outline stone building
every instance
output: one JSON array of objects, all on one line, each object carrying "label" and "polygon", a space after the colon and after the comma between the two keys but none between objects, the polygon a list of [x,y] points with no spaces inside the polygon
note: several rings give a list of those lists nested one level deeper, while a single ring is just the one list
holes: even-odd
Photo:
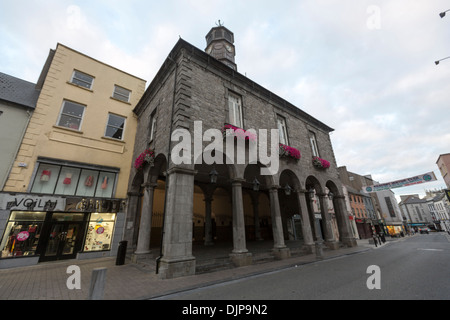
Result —
[{"label": "stone building", "polygon": [[[130,177],[125,239],[131,244],[136,259],[149,253],[151,248],[159,247],[158,272],[163,279],[194,274],[196,265],[193,243],[200,242],[214,251],[214,244],[226,242],[230,244],[230,260],[237,266],[252,264],[252,254],[247,248],[247,242],[264,239],[273,243],[273,252],[277,258],[282,259],[291,256],[286,241],[292,231],[306,249],[312,252],[315,243],[323,241],[332,250],[341,244],[352,246],[356,244],[349,227],[349,221],[330,137],[331,128],[272,92],[237,72],[233,32],[220,25],[208,32],[206,50],[202,51],[180,38],[171,51],[134,110],[139,120],[134,151],[135,164]],[[257,159],[250,158],[256,144],[261,152],[261,128],[270,134],[265,141],[270,142],[270,163],[258,153]],[[328,203],[333,204],[338,233],[334,232]],[[263,169],[270,170],[276,161],[280,166],[268,176]],[[245,139],[238,135],[248,135]],[[274,145],[272,137],[277,138]]]}]

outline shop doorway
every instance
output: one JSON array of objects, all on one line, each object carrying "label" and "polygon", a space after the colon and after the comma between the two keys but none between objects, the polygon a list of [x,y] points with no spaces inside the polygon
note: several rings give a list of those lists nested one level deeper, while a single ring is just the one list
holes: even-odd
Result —
[{"label": "shop doorway", "polygon": [[[75,214],[53,213],[52,220],[48,227],[44,232],[43,236],[45,240],[42,244],[43,248],[41,252],[39,262],[60,260],[76,258],[77,253],[80,251],[84,235],[84,223],[83,214]],[[80,220],[78,221],[72,221],[74,220]]]}]

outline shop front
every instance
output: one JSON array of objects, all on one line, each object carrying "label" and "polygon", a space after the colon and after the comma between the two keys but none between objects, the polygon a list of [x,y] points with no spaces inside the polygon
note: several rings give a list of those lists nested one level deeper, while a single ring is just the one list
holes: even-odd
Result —
[{"label": "shop front", "polygon": [[122,238],[124,214],[120,212],[123,205],[122,200],[116,199],[74,198],[25,194],[14,194],[0,193],[0,232],[2,236],[0,244],[0,269],[21,266],[31,265],[41,262],[68,259],[81,259],[111,256],[115,255],[117,251],[117,244]]}]

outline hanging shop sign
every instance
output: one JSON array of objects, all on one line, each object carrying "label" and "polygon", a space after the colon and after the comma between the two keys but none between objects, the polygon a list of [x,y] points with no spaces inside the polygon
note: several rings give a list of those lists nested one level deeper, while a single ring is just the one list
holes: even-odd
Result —
[{"label": "hanging shop sign", "polygon": [[405,187],[413,185],[425,183],[435,181],[437,180],[434,172],[429,172],[424,174],[423,174],[412,177],[394,181],[386,183],[369,186],[365,187],[364,190],[365,193],[369,193],[396,188]]}]

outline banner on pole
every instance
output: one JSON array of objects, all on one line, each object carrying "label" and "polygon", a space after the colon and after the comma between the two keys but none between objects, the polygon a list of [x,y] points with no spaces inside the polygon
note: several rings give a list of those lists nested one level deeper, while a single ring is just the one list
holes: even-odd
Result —
[{"label": "banner on pole", "polygon": [[415,176],[410,178],[407,178],[386,183],[380,184],[364,187],[364,193],[370,193],[385,190],[396,188],[405,187],[418,184],[436,181],[437,179],[434,172],[429,172],[424,174]]}]

